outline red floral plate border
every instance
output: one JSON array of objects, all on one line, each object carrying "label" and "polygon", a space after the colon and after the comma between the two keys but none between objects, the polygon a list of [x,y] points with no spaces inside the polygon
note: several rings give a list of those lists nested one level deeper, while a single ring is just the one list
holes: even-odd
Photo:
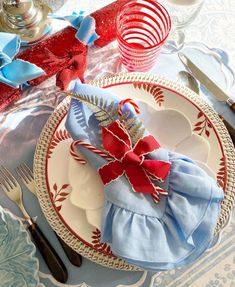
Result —
[{"label": "red floral plate border", "polygon": [[[235,157],[234,148],[230,138],[222,122],[212,108],[207,105],[204,100],[190,90],[164,78],[147,74],[133,73],[126,74],[124,73],[109,77],[100,79],[90,82],[95,86],[108,88],[112,92],[120,92],[120,87],[128,86],[132,87],[133,94],[128,94],[127,97],[131,97],[138,98],[139,91],[146,96],[146,102],[153,105],[157,108],[175,108],[183,111],[189,119],[193,127],[193,131],[203,137],[212,142],[212,146],[218,145],[221,153],[211,158],[215,161],[217,180],[224,190],[225,196],[222,206],[220,217],[215,232],[219,232],[228,219],[229,215],[234,204],[234,199]],[[60,143],[71,139],[67,131],[58,128],[67,113],[69,105],[69,99],[65,99],[56,109],[49,119],[42,132],[37,145],[34,162],[34,171],[38,197],[42,209],[48,221],[52,227],[65,242],[82,255],[98,263],[108,267],[126,270],[139,270],[137,268],[116,257],[111,254],[109,246],[99,242],[100,234],[98,229],[92,231],[92,241],[88,242],[74,232],[61,215],[61,206],[69,194],[69,186],[67,181],[59,185],[55,182],[52,187],[48,184],[47,169],[48,160],[52,155],[54,149]],[[173,98],[164,96],[163,90],[177,95],[175,103]],[[192,108],[197,111],[192,113]],[[172,100],[167,101],[168,97]]]}]

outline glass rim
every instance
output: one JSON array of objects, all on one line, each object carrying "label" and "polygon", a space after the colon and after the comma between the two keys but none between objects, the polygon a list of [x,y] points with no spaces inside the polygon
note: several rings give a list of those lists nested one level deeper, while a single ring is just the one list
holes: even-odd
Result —
[{"label": "glass rim", "polygon": [[[144,2],[148,2],[148,3],[152,2],[164,10],[164,11],[168,17],[169,21],[169,25],[168,30],[165,36],[161,41],[156,44],[149,47],[145,47],[139,48],[138,47],[134,48],[136,50],[142,51],[143,50],[150,50],[158,47],[162,45],[163,45],[170,33],[172,25],[172,21],[169,13],[167,9],[161,4],[156,1],[158,0],[141,0]],[[121,11],[124,7],[136,2],[137,0],[130,0],[129,2],[125,3],[121,6],[119,8],[115,20],[116,38],[126,46],[133,49],[132,44],[126,41],[119,35],[117,26],[118,16],[120,15]]]}]

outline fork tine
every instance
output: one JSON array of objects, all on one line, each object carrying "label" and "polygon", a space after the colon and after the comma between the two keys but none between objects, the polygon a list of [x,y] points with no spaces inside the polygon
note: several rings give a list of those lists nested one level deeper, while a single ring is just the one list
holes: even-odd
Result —
[{"label": "fork tine", "polygon": [[24,163],[22,164],[30,179],[33,180],[34,178],[33,174],[31,170],[28,166],[29,165],[27,165]]},{"label": "fork tine", "polygon": [[29,167],[25,164],[21,164],[20,166],[16,168],[16,171],[17,173],[22,179],[23,180],[28,184],[29,183],[33,180],[34,180],[33,175]]},{"label": "fork tine", "polygon": [[20,166],[16,168],[16,171],[19,176],[22,180],[24,182],[28,184],[29,182],[29,180],[25,173],[25,171],[24,171],[22,166]]},{"label": "fork tine", "polygon": [[13,183],[2,170],[3,166],[0,166],[0,183],[1,187],[4,191],[5,192],[9,193],[14,187],[15,189],[15,185],[13,185]]},{"label": "fork tine", "polygon": [[0,178],[0,186],[5,193],[8,193],[9,191],[9,187],[6,182],[3,178]]},{"label": "fork tine", "polygon": [[18,185],[16,180],[13,176],[5,167],[1,165],[0,168],[0,173],[5,182],[9,184],[8,185],[12,188],[17,186]]}]

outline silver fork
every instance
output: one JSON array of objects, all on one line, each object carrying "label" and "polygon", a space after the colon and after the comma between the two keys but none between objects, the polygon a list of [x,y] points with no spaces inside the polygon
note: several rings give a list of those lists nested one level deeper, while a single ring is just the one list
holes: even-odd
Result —
[{"label": "silver fork", "polygon": [[16,168],[16,171],[19,177],[24,184],[30,192],[31,192],[36,196],[37,196],[36,191],[35,185],[34,178],[33,174],[30,168],[24,163],[22,164]]},{"label": "silver fork", "polygon": [[[28,189],[30,191],[36,196],[37,196],[36,191],[34,178],[33,173],[29,167],[24,163],[22,164],[16,168],[16,171],[18,175],[21,180],[25,185]],[[72,264],[78,267],[80,267],[82,263],[82,256],[78,253],[75,251],[69,246],[55,233],[60,243],[68,258]]]},{"label": "silver fork", "polygon": [[53,276],[60,282],[64,283],[67,281],[68,275],[66,268],[54,249],[44,235],[36,223],[34,223],[25,209],[22,200],[22,192],[21,188],[19,184],[12,174],[4,167],[0,165],[0,186],[7,196],[18,205],[24,216],[27,220],[29,224],[28,228],[27,228],[30,232],[34,241],[38,248]]},{"label": "silver fork", "polygon": [[33,223],[29,215],[24,207],[22,199],[22,193],[21,188],[19,184],[16,180],[5,167],[1,166],[0,169],[0,186],[9,198],[17,204],[24,216],[30,225],[31,224]]}]

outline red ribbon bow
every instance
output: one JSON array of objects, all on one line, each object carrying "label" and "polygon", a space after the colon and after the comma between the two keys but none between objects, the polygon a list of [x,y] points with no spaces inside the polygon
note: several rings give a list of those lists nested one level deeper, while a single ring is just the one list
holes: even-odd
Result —
[{"label": "red ribbon bow", "polygon": [[147,194],[155,195],[155,200],[159,202],[158,193],[167,194],[165,190],[155,186],[151,181],[151,178],[163,181],[167,176],[171,166],[170,162],[165,162],[160,160],[146,159],[144,156],[156,150],[161,146],[159,144],[152,135],[146,136],[139,140],[132,149],[131,140],[128,134],[118,120],[106,127],[102,129],[103,147],[111,156],[114,160],[107,163],[99,169],[99,173],[103,182],[105,185],[125,174],[132,188],[136,192],[141,192]]}]

